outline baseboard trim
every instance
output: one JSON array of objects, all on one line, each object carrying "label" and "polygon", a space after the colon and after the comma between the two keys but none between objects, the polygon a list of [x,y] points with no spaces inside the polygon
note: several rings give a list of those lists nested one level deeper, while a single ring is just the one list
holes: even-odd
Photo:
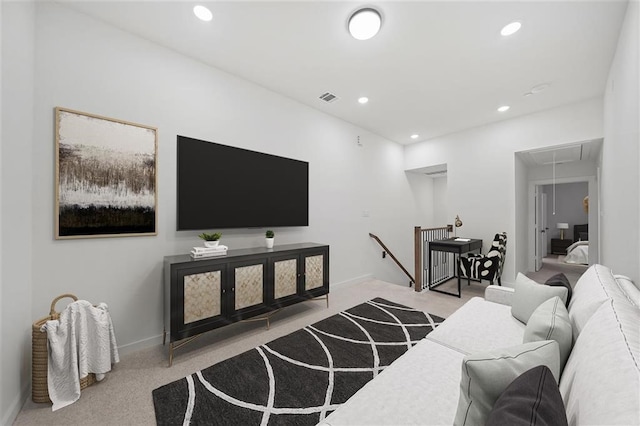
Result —
[{"label": "baseboard trim", "polygon": [[155,336],[137,341],[120,346],[118,348],[119,355],[125,355],[144,349],[155,346],[159,346],[162,345],[163,335],[161,334]]},{"label": "baseboard trim", "polygon": [[366,281],[374,279],[374,276],[371,274],[366,274],[366,275],[335,283],[331,283],[331,288],[338,286],[340,287],[358,284]]}]

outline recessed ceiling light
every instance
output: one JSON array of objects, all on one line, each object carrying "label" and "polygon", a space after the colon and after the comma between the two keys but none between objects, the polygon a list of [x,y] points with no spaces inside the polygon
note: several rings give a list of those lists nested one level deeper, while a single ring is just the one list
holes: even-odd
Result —
[{"label": "recessed ceiling light", "polygon": [[417,134],[413,134],[409,137],[411,137],[411,139],[416,139],[420,136]]},{"label": "recessed ceiling light", "polygon": [[505,106],[500,106],[497,110],[497,111],[502,112],[504,112],[510,109],[510,106],[504,105]]},{"label": "recessed ceiling light", "polygon": [[360,104],[364,104],[368,103],[369,99],[366,97],[360,97],[358,100],[358,101]]},{"label": "recessed ceiling light", "polygon": [[211,21],[213,16],[212,17],[212,12],[207,8],[204,6],[198,5],[193,8],[193,10],[194,14],[200,19],[204,21]]},{"label": "recessed ceiling light", "polygon": [[517,32],[521,27],[521,23],[517,21],[510,23],[504,27],[501,31],[501,35],[504,36],[508,36],[513,34]]},{"label": "recessed ceiling light", "polygon": [[370,8],[364,8],[356,11],[349,19],[348,28],[351,35],[358,40],[366,40],[372,38],[379,32],[381,25],[381,16],[377,10]]}]

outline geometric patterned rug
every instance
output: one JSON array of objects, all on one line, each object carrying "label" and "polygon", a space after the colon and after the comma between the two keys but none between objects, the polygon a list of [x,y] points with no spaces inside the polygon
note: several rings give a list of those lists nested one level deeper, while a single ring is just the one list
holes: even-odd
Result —
[{"label": "geometric patterned rug", "polygon": [[444,319],[380,298],[376,298],[294,332],[156,389],[153,393],[156,421],[160,425],[315,425],[336,409],[356,392],[441,323]]}]

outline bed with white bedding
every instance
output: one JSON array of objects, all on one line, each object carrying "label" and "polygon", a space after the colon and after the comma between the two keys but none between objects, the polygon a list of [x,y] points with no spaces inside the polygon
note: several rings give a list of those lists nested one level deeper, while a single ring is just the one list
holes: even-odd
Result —
[{"label": "bed with white bedding", "polygon": [[589,263],[588,247],[589,243],[588,241],[577,241],[567,248],[567,254],[564,260],[565,263],[576,264],[581,264],[588,265]]},{"label": "bed with white bedding", "polygon": [[589,233],[588,224],[579,224],[574,226],[574,243],[567,248],[567,255],[564,260],[565,263],[573,264],[588,265],[589,263],[588,247],[589,241]]}]

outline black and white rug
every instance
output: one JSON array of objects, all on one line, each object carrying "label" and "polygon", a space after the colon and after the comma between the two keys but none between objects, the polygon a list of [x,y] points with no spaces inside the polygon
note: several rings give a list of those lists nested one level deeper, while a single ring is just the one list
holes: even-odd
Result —
[{"label": "black and white rug", "polygon": [[157,424],[162,425],[196,424],[203,425],[315,425],[336,409],[363,386],[435,328],[444,319],[380,298],[376,298],[246,352],[154,390],[153,397]]}]

